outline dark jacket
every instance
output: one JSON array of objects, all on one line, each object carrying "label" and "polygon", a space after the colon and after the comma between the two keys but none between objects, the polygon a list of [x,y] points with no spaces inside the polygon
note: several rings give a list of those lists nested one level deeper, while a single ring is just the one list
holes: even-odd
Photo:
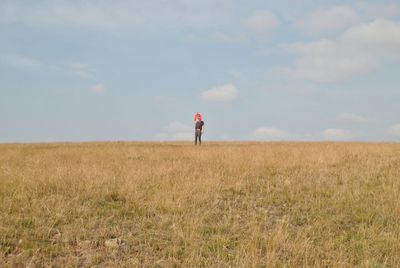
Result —
[{"label": "dark jacket", "polygon": [[197,129],[201,130],[203,128],[204,122],[205,121],[197,121],[195,125],[195,129]]}]

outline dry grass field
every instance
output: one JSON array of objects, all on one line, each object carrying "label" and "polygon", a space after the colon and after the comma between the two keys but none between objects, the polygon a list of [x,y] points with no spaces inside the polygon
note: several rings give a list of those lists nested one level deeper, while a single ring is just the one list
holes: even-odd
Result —
[{"label": "dry grass field", "polygon": [[303,266],[332,267],[400,267],[400,144],[338,143],[209,143],[197,148],[190,143],[115,143],[27,144],[0,144],[0,267],[221,267],[299,267]]}]

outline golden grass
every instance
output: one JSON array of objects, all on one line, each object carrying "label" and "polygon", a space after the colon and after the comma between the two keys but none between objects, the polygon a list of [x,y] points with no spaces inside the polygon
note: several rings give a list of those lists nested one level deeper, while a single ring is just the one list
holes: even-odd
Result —
[{"label": "golden grass", "polygon": [[0,145],[0,267],[28,266],[81,267],[97,266],[114,267],[160,266],[211,267],[315,266],[324,267],[395,267],[400,265],[400,144],[324,143],[208,143],[196,148],[190,143],[118,143],[107,143]]}]

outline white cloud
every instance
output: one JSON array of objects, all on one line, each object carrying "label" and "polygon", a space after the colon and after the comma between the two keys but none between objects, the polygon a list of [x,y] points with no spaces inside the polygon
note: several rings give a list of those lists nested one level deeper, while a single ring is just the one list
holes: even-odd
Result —
[{"label": "white cloud", "polygon": [[90,88],[91,91],[97,94],[103,94],[106,90],[105,86],[101,83],[97,83],[99,84],[94,85],[91,87]]},{"label": "white cloud", "polygon": [[277,140],[281,139],[286,138],[288,137],[288,133],[284,131],[277,128],[271,127],[260,127],[253,131],[250,135],[251,138],[265,140]]},{"label": "white cloud", "polygon": [[351,131],[344,129],[335,128],[331,128],[323,131],[322,134],[324,138],[334,140],[339,140],[348,139],[354,137],[354,135]]},{"label": "white cloud", "polygon": [[36,59],[20,55],[6,55],[1,57],[1,61],[2,61],[8,64],[17,66],[26,67],[38,67],[42,66],[42,62]]},{"label": "white cloud", "polygon": [[194,137],[194,128],[190,126],[177,121],[171,123],[167,126],[163,128],[162,132],[160,134],[156,135],[156,139],[167,140],[192,140]]},{"label": "white cloud", "polygon": [[305,31],[309,33],[318,33],[331,32],[343,29],[361,22],[361,19],[351,6],[337,6],[335,7],[327,8],[318,10],[307,17],[297,21],[297,26],[301,28]]},{"label": "white cloud", "polygon": [[73,63],[69,66],[72,72],[77,75],[84,78],[88,78],[91,77],[90,70],[90,69],[89,65],[83,63],[75,62],[77,63]]},{"label": "white cloud", "polygon": [[337,82],[348,80],[356,76],[367,74],[377,69],[387,61],[400,60],[400,23],[388,20],[379,19],[369,23],[362,24],[352,27],[345,32],[338,38],[334,40],[323,39],[315,42],[303,43],[295,43],[281,46],[286,50],[300,56],[295,62],[293,67],[289,68],[285,68],[281,70],[283,74],[291,78],[304,79],[316,82],[326,83]]},{"label": "white cloud", "polygon": [[212,88],[201,93],[200,97],[203,101],[212,102],[231,102],[236,100],[239,96],[239,90],[232,84],[225,84],[227,85],[223,85]]},{"label": "white cloud", "polygon": [[389,134],[396,136],[400,136],[400,123],[399,123],[392,125],[389,129],[389,131],[388,129]]},{"label": "white cloud", "polygon": [[368,118],[356,114],[348,113],[341,113],[337,115],[336,119],[338,122],[349,123],[365,123],[369,121]]},{"label": "white cloud", "polygon": [[271,11],[265,10],[257,10],[253,15],[247,18],[243,21],[243,24],[250,30],[255,33],[258,38],[263,38],[261,39],[269,38],[279,26],[280,22],[276,15],[274,15]]}]

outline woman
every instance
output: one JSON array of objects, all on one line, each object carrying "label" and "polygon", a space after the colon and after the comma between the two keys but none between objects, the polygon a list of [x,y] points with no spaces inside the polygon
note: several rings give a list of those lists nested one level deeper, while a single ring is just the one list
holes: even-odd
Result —
[{"label": "woman", "polygon": [[197,145],[197,141],[198,139],[200,146],[201,144],[201,137],[204,131],[204,121],[196,121],[195,126],[195,145]]}]

